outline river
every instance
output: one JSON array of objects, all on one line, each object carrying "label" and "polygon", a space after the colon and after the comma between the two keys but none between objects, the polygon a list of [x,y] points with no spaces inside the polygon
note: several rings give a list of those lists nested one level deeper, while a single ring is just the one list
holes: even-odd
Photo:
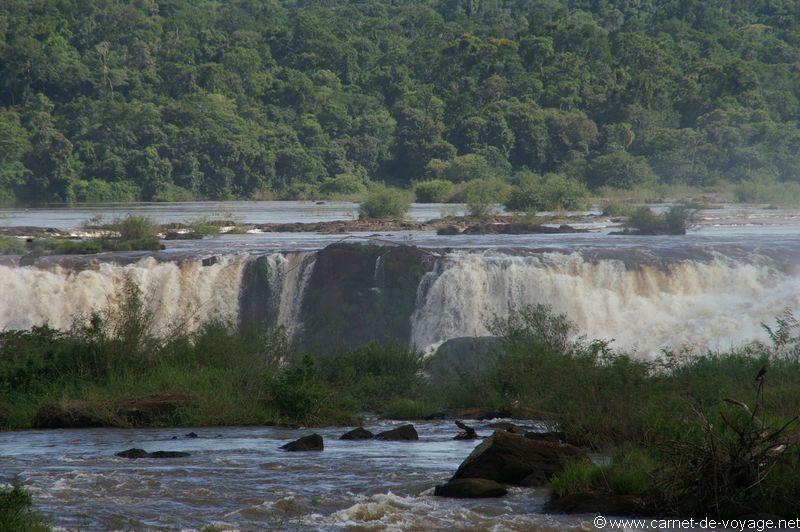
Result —
[{"label": "river", "polygon": [[[418,286],[413,286],[404,342],[430,350],[449,338],[487,334],[487,321],[526,304],[547,303],[570,316],[587,336],[614,339],[614,347],[650,358],[669,348],[724,349],[765,335],[762,327],[785,309],[800,310],[800,211],[726,205],[702,211],[695,227],[685,236],[642,237],[611,235],[615,223],[597,213],[583,213],[582,224],[590,233],[543,235],[473,235],[439,236],[430,231],[337,234],[267,233],[216,236],[202,240],[166,242],[167,250],[154,253],[103,254],[93,257],[53,257],[23,268],[13,261],[0,262],[0,328],[25,328],[44,323],[66,329],[76,317],[115,303],[115,294],[126,279],[134,279],[156,305],[156,318],[164,328],[178,321],[194,327],[208,318],[242,322],[253,308],[270,310],[275,322],[300,336],[309,312],[305,292],[317,273],[318,258],[326,246],[342,241],[417,245],[429,256]],[[301,429],[251,428],[198,428],[199,439],[180,438],[191,429],[120,430],[112,429],[0,432],[0,481],[10,482],[16,475],[34,494],[38,510],[64,529],[197,529],[213,523],[224,529],[421,529],[560,530],[579,527],[588,517],[559,517],[542,514],[545,491],[515,488],[502,500],[466,501],[434,498],[431,488],[451,475],[475,443],[451,440],[456,429],[447,422],[418,423],[419,443],[341,442],[335,438],[346,429],[321,429],[327,446],[323,453],[295,454],[277,450],[281,443],[309,432]],[[109,219],[129,213],[149,215],[160,222],[185,221],[208,216],[248,223],[321,221],[354,218],[357,206],[345,203],[279,202],[195,203],[0,209],[0,225],[49,227],[78,230],[90,218]],[[189,451],[189,459],[127,461],[113,453],[130,448]],[[414,205],[409,216],[419,221],[461,211],[461,206]],[[382,253],[370,269],[371,294],[389,286]],[[254,264],[268,265],[261,281],[253,283]],[[334,275],[322,284],[340,282]]]},{"label": "river", "polygon": [[[290,453],[278,449],[280,445],[312,431],[263,427],[226,427],[183,429],[81,429],[0,433],[0,459],[3,465],[0,480],[8,481],[15,475],[34,495],[37,509],[59,527],[68,530],[195,530],[212,524],[222,530],[341,530],[345,529],[464,530],[574,530],[593,516],[558,516],[541,513],[547,490],[515,488],[504,499],[462,500],[433,497],[431,488],[449,478],[477,443],[452,439],[457,430],[451,422],[416,422],[420,438],[418,442],[342,441],[337,439],[347,428],[314,429],[324,437],[324,452]],[[150,450],[177,450],[191,453],[187,458],[130,460],[114,456],[116,452],[135,447]],[[397,423],[372,421],[365,426],[381,431]],[[475,427],[486,435],[492,430],[483,423]],[[184,436],[192,430],[199,436],[193,440]]]}]

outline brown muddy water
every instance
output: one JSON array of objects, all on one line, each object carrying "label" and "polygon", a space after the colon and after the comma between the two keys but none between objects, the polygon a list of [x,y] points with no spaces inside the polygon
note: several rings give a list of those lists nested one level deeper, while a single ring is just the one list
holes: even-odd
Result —
[{"label": "brown muddy water", "polygon": [[[16,477],[35,497],[35,508],[62,530],[199,530],[210,525],[223,530],[516,530],[520,531],[590,529],[592,516],[559,516],[542,513],[547,490],[514,488],[502,499],[462,500],[433,497],[433,486],[449,478],[477,442],[452,440],[458,429],[449,421],[414,423],[420,435],[419,442],[341,441],[337,439],[347,428],[314,429],[326,439],[324,452],[288,453],[278,447],[313,430],[254,427],[175,429],[81,429],[0,433],[0,481],[9,483]],[[155,450],[188,451],[188,458],[130,460],[116,457],[114,453],[133,447]],[[397,422],[372,422],[364,426],[383,431]],[[492,430],[484,423],[476,425],[480,434],[489,435]],[[198,438],[184,437],[193,430]]]}]

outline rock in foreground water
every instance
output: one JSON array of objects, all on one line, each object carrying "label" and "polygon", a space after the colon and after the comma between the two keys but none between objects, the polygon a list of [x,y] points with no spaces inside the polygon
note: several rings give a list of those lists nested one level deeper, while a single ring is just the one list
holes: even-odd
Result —
[{"label": "rock in foreground water", "polygon": [[417,432],[412,424],[406,424],[390,430],[382,432],[375,436],[375,439],[381,440],[400,441],[414,441],[419,439]]},{"label": "rock in foreground water", "polygon": [[310,435],[304,436],[296,440],[286,444],[280,447],[281,449],[292,452],[319,451],[324,450],[323,437],[315,433]]},{"label": "rock in foreground water", "polygon": [[154,459],[175,458],[186,457],[190,456],[190,453],[178,451],[155,451],[151,453],[139,448],[133,448],[117,453],[115,455],[123,458],[134,459],[139,459],[150,458]]},{"label": "rock in foreground water", "polygon": [[478,445],[459,467],[452,479],[478,478],[491,480],[505,484],[521,486],[540,486],[546,484],[554,475],[563,471],[565,463],[570,460],[589,460],[584,452],[572,445],[536,440],[504,431],[498,431]]},{"label": "rock in foreground water", "polygon": [[500,484],[491,480],[475,478],[466,478],[448,481],[444,484],[436,486],[433,495],[454,498],[478,498],[501,497],[507,494],[507,488]]},{"label": "rock in foreground water", "polygon": [[342,435],[339,439],[342,440],[363,440],[370,439],[374,438],[374,434],[367,430],[362,427],[358,427]]}]

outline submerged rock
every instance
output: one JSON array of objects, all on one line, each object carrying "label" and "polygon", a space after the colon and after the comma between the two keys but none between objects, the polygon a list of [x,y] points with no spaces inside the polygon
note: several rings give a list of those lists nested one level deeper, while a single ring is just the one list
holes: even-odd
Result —
[{"label": "submerged rock", "polygon": [[441,236],[458,235],[462,233],[462,230],[458,226],[454,225],[447,225],[437,229],[436,234]]},{"label": "submerged rock", "polygon": [[198,438],[198,436],[195,432],[191,432],[185,435],[186,438],[193,439]]},{"label": "submerged rock", "polygon": [[339,440],[361,440],[370,439],[374,438],[374,434],[367,430],[362,427],[358,427],[340,436]]},{"label": "submerged rock", "polygon": [[491,480],[476,478],[466,478],[462,479],[451,480],[444,484],[436,486],[433,494],[437,496],[456,498],[478,498],[501,497],[507,494],[507,488],[500,484]]},{"label": "submerged rock", "polygon": [[323,437],[315,433],[310,435],[304,436],[296,440],[279,447],[286,451],[294,452],[317,451],[322,451],[324,448]]},{"label": "submerged rock", "polygon": [[124,458],[133,459],[145,458],[149,456],[148,452],[142,449],[137,448],[134,448],[116,453],[116,456]]},{"label": "submerged rock", "polygon": [[156,451],[151,453],[139,448],[133,448],[115,454],[117,456],[130,459],[141,459],[150,458],[154,459],[175,458],[186,457],[190,456],[190,453],[178,451]]},{"label": "submerged rock", "polygon": [[220,259],[216,256],[210,256],[212,257],[203,258],[201,262],[202,266],[206,267],[214,265],[218,263]]},{"label": "submerged rock", "polygon": [[458,468],[452,479],[471,478],[479,478],[493,480],[501,483],[522,486],[540,486],[546,484],[554,475],[563,471],[565,463],[570,460],[589,460],[584,452],[572,445],[540,441],[504,431],[497,431],[477,446]]},{"label": "submerged rock", "polygon": [[406,424],[393,429],[382,432],[376,435],[374,439],[393,441],[414,441],[419,439],[418,434],[415,428],[412,424]]}]

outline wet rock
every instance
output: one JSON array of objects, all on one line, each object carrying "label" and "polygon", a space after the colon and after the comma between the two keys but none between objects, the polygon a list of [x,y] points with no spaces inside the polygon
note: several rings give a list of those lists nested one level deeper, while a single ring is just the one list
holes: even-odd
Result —
[{"label": "wet rock", "polygon": [[155,451],[148,454],[147,458],[153,458],[157,459],[166,458],[172,458],[187,457],[191,454],[187,452],[173,451]]},{"label": "wet rock", "polygon": [[429,252],[413,246],[387,246],[339,243],[330,245],[318,252],[303,297],[300,320],[304,325],[302,339],[303,345],[310,350],[323,354],[330,353],[333,347],[355,347],[371,341],[409,345],[411,338],[411,316],[415,309],[418,288],[423,275],[433,267],[435,259]]},{"label": "wet rock", "polygon": [[324,449],[323,438],[319,434],[313,433],[315,434],[308,435],[279,447],[284,450],[294,452],[317,451],[321,451]]},{"label": "wet rock", "polygon": [[104,410],[81,401],[73,401],[64,403],[52,403],[43,405],[35,414],[33,424],[35,428],[53,429],[58,428],[86,428],[118,426],[120,422]]},{"label": "wet rock", "polygon": [[181,420],[183,410],[196,405],[196,399],[188,394],[178,393],[160,393],[141,396],[131,397],[124,399],[117,404],[117,414],[133,425],[176,424]]},{"label": "wet rock", "polygon": [[462,230],[458,226],[454,225],[446,225],[448,226],[441,227],[437,229],[436,233],[441,236],[458,235],[462,233]]},{"label": "wet rock", "polygon": [[218,263],[219,261],[219,257],[215,256],[211,256],[211,257],[204,258],[201,262],[202,266],[206,267],[214,265]]},{"label": "wet rock", "polygon": [[452,479],[469,478],[483,478],[506,484],[525,486],[540,486],[546,484],[552,476],[563,471],[565,463],[570,460],[589,460],[584,452],[574,446],[536,440],[520,435],[504,431],[497,431],[477,446],[458,468]]},{"label": "wet rock", "polygon": [[190,456],[190,453],[177,451],[156,451],[151,453],[139,448],[134,448],[117,453],[116,456],[131,459],[141,459],[150,458],[154,459],[177,458]]},{"label": "wet rock", "polygon": [[465,424],[459,420],[455,420],[455,425],[463,430],[455,436],[453,440],[470,440],[475,439],[478,437],[475,429]]},{"label": "wet rock", "polygon": [[133,448],[127,450],[116,453],[116,456],[124,458],[132,459],[136,459],[145,458],[149,456],[148,452],[142,449],[137,448]]},{"label": "wet rock", "polygon": [[198,438],[198,436],[195,432],[191,432],[185,435],[186,438],[193,439]]},{"label": "wet rock", "polygon": [[507,488],[500,484],[492,480],[473,478],[465,478],[463,479],[451,480],[444,484],[436,486],[433,494],[437,496],[456,498],[480,498],[501,497],[507,494]]},{"label": "wet rock", "polygon": [[524,433],[524,437],[528,438],[541,441],[545,441],[557,443],[562,443],[566,442],[566,433],[561,431],[539,432],[532,431],[528,431]]},{"label": "wet rock", "polygon": [[358,427],[340,436],[339,440],[361,440],[370,439],[374,438],[374,434],[367,430],[362,427]]},{"label": "wet rock", "polygon": [[499,430],[521,435],[525,435],[526,431],[525,429],[511,422],[502,421],[500,422],[489,423],[489,427]]},{"label": "wet rock", "polygon": [[419,439],[418,434],[415,428],[412,424],[406,424],[393,429],[382,432],[376,435],[374,439],[392,441],[414,441]]},{"label": "wet rock", "polygon": [[629,495],[620,495],[612,493],[588,492],[568,495],[550,500],[544,505],[547,512],[560,513],[600,514],[606,516],[622,516],[641,515],[647,513],[644,501],[640,498]]}]

